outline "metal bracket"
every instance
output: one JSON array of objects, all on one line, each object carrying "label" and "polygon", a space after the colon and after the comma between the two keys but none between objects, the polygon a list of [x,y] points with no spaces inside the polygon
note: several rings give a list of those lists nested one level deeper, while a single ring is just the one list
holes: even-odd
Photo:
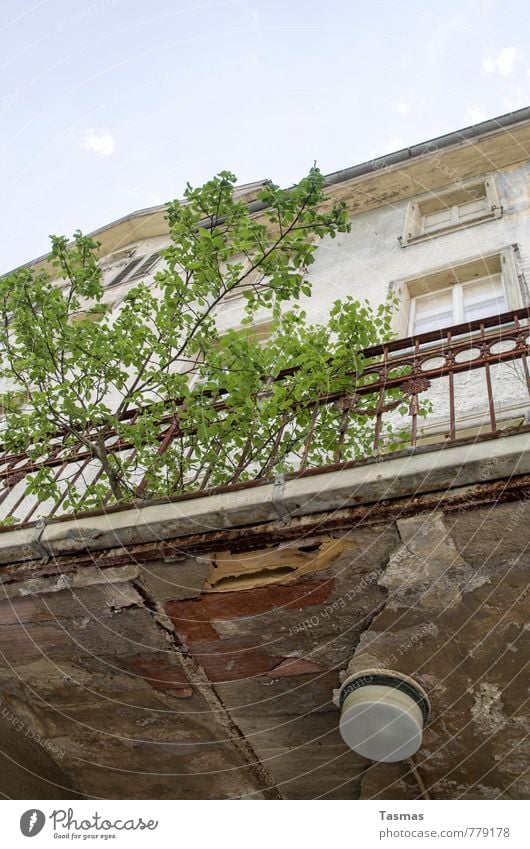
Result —
[{"label": "metal bracket", "polygon": [[279,517],[285,525],[291,523],[291,516],[284,503],[284,491],[285,481],[282,473],[274,478],[273,493],[273,497],[272,499],[273,505]]},{"label": "metal bracket", "polygon": [[30,546],[34,552],[40,555],[42,559],[42,562],[47,562],[50,558],[50,552],[46,549],[41,541],[41,537],[46,525],[46,518],[42,517],[37,522],[35,526],[35,532],[30,542]]}]

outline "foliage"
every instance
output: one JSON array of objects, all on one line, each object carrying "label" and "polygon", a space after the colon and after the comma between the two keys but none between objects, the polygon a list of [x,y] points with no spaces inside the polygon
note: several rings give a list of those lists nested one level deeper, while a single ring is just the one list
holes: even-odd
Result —
[{"label": "foliage", "polygon": [[[0,374],[7,388],[0,400],[6,415],[4,441],[7,452],[27,451],[37,470],[27,478],[27,489],[43,501],[62,501],[62,508],[79,510],[132,499],[160,496],[265,476],[306,465],[314,465],[364,456],[372,450],[373,417],[351,413],[345,429],[338,428],[343,410],[335,403],[314,407],[317,396],[352,392],[363,379],[363,348],[390,337],[391,302],[374,309],[349,297],[335,303],[327,323],[310,325],[300,301],[312,295],[308,274],[319,239],[350,229],[343,204],[330,205],[324,196],[322,175],[315,167],[295,188],[285,191],[270,183],[261,190],[259,215],[236,197],[234,175],[224,171],[200,188],[187,188],[184,202],[172,201],[167,214],[172,244],[162,254],[166,264],[151,286],[142,282],[130,289],[119,309],[111,313],[105,305],[97,243],[77,231],[70,245],[64,237],[51,237],[51,272],[23,268],[0,280]],[[225,299],[239,289],[245,302],[241,328],[221,333],[218,315]],[[55,467],[41,463],[47,457],[72,455],[79,450],[92,460],[85,470],[72,463],[58,475]],[[271,338],[261,345],[253,326],[262,315],[269,317]],[[172,425],[174,439],[162,444],[158,435]],[[398,445],[400,436],[388,432],[386,437]],[[400,400],[395,389],[386,400]],[[117,438],[123,450],[111,449]]]}]

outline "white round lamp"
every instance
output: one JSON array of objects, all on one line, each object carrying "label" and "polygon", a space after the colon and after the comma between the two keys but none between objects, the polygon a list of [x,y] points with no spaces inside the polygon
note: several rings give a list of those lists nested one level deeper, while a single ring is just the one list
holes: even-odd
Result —
[{"label": "white round lamp", "polygon": [[353,751],[373,761],[386,762],[402,761],[411,757],[421,747],[423,728],[429,717],[430,707],[427,695],[421,686],[411,678],[395,671],[382,669],[368,669],[350,676],[343,683],[338,694],[338,705],[341,709],[340,732],[345,742]]}]

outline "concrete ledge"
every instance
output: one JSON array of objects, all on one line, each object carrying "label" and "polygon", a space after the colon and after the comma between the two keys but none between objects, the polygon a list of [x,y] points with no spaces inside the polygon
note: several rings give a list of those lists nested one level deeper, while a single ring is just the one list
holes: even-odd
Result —
[{"label": "concrete ledge", "polygon": [[287,480],[280,490],[269,484],[186,500],[155,504],[103,514],[52,522],[43,528],[30,527],[5,531],[0,534],[0,564],[10,564],[22,561],[39,560],[46,555],[55,556],[113,548],[233,528],[249,527],[284,518],[334,511],[344,508],[489,482],[530,473],[530,432],[523,432],[491,440],[463,444],[402,456],[385,458],[380,461],[335,471],[324,472]]}]

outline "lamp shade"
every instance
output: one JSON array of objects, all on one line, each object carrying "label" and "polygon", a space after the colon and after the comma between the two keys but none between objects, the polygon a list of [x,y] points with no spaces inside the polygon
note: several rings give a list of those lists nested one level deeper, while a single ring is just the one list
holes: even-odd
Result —
[{"label": "lamp shade", "polygon": [[345,742],[353,751],[373,761],[390,762],[405,760],[412,756],[421,746],[423,729],[429,715],[430,707],[426,693],[417,683],[407,676],[388,670],[365,670],[346,679],[339,692],[339,705],[341,709],[340,732]]}]

